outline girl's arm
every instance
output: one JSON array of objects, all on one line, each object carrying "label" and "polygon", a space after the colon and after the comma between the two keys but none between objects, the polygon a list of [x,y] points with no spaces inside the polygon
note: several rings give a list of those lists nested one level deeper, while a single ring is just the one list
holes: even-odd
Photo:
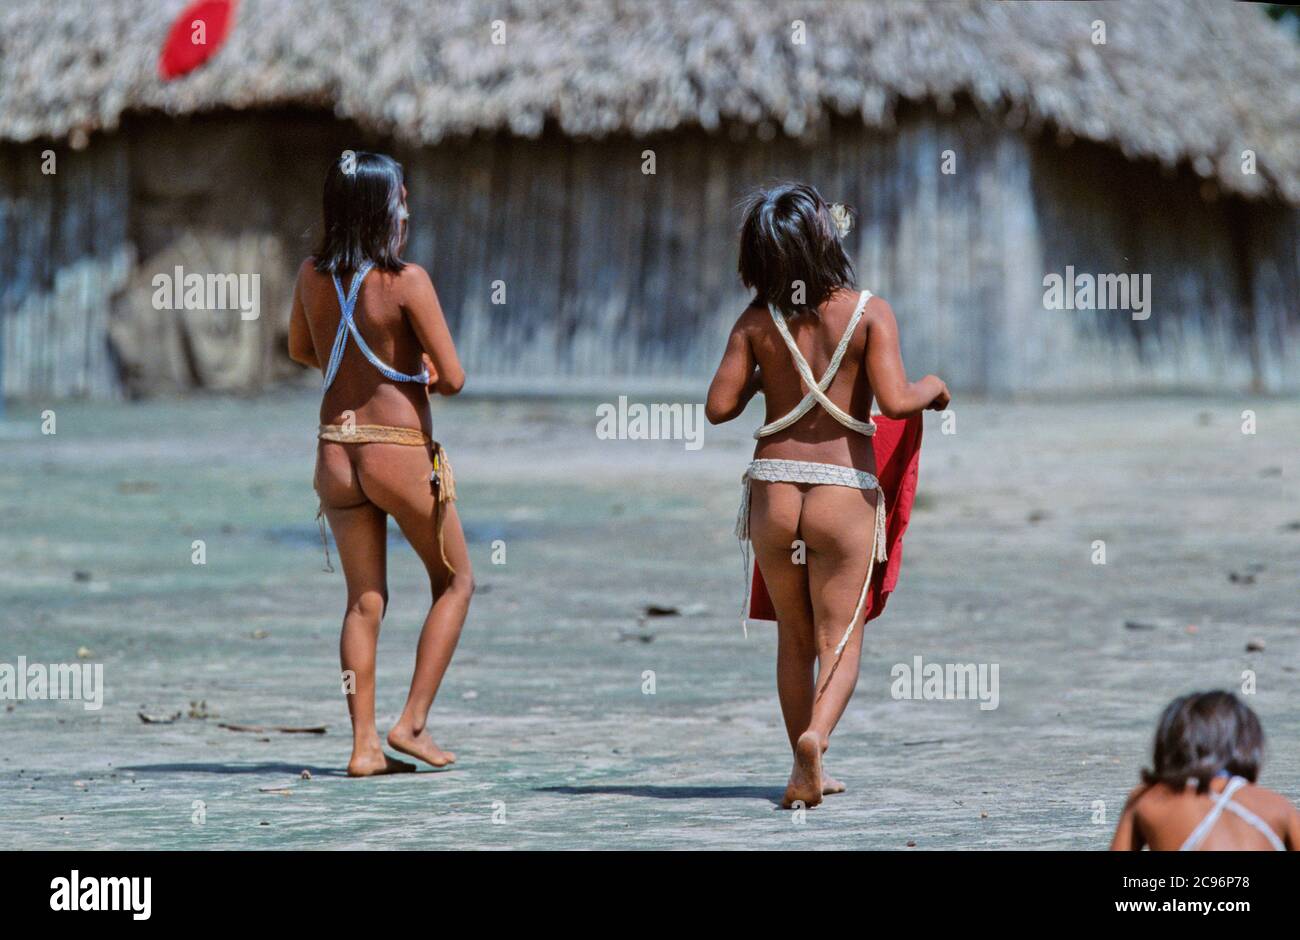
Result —
[{"label": "girl's arm", "polygon": [[761,377],[747,335],[741,327],[745,318],[743,313],[732,329],[721,361],[710,386],[705,409],[706,418],[715,425],[738,417],[761,387]]},{"label": "girl's arm", "polygon": [[946,409],[951,399],[946,384],[935,375],[928,375],[916,382],[908,382],[901,356],[896,319],[890,306],[881,298],[875,297],[869,303],[868,338],[866,364],[871,385],[881,412],[887,418],[900,419],[912,416],[928,408],[939,410]]},{"label": "girl's arm", "polygon": [[430,390],[445,395],[455,395],[463,388],[465,376],[433,285],[427,273],[418,264],[408,263],[403,273],[405,284],[402,306],[422,347],[432,363]]},{"label": "girl's arm", "polygon": [[289,328],[288,351],[291,359],[305,366],[320,369],[320,364],[316,355],[300,293],[302,268],[294,287]]},{"label": "girl's arm", "polygon": [[1289,851],[1300,851],[1300,813],[1288,802],[1289,816],[1284,844]]}]

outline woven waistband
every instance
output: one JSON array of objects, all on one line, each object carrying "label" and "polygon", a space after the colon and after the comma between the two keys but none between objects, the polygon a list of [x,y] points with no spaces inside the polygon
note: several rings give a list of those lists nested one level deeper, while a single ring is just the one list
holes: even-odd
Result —
[{"label": "woven waistband", "polygon": [[432,440],[419,429],[376,425],[320,425],[318,431],[318,440],[342,443],[388,443],[413,446],[427,446]]},{"label": "woven waistband", "polygon": [[761,458],[752,461],[745,473],[744,478],[770,482],[785,482],[845,486],[865,490],[877,490],[880,486],[879,481],[873,474],[850,467],[807,461],[783,459]]}]

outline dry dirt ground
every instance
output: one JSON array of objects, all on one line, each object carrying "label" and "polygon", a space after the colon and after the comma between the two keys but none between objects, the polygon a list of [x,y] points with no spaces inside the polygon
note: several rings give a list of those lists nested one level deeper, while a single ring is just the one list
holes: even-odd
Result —
[{"label": "dry dirt ground", "polygon": [[[1060,848],[1102,849],[1148,751],[1158,710],[1175,694],[1206,687],[1241,688],[1248,673],[1271,746],[1262,782],[1300,800],[1300,610],[1300,409],[1295,401],[1174,397],[1059,404],[958,404],[954,435],[928,415],[919,504],[908,535],[902,583],[885,616],[870,625],[857,694],[834,739],[827,764],[850,788],[803,815],[775,808],[790,765],[775,693],[773,632],[739,630],[740,556],[731,531],[757,407],[731,426],[707,429],[700,451],[676,441],[598,440],[595,401],[456,400],[437,404],[435,423],[453,458],[480,591],[432,719],[435,736],[460,756],[453,770],[362,781],[345,778],[349,725],[338,681],[337,634],[344,596],[341,574],[323,574],[311,481],[316,399],[295,394],[269,398],[56,407],[57,434],[41,435],[40,405],[11,407],[0,428],[0,662],[103,664],[103,708],[66,701],[0,702],[0,840],[16,848]],[[380,642],[379,711],[382,731],[400,708],[429,591],[415,557],[394,534],[389,557],[391,605]],[[891,695],[892,667],[923,661],[998,666],[998,708],[982,711],[977,700],[901,700]],[[325,735],[233,732],[219,723],[328,727]],[[206,565],[191,564],[194,540],[205,542]],[[1241,433],[1245,409],[1256,412],[1257,433]],[[677,616],[647,616],[649,604],[678,609]],[[1105,540],[1106,564],[1094,564],[1094,541]],[[505,544],[505,564],[492,563],[495,540]],[[147,725],[138,713],[179,719]]]}]

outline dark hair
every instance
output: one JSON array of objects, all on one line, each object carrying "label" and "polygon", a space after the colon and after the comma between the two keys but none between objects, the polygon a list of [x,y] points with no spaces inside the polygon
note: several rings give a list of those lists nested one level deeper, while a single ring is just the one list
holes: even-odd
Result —
[{"label": "dark hair", "polygon": [[[739,274],[744,285],[755,291],[755,303],[773,306],[787,317],[807,311],[815,311],[836,289],[853,285],[853,267],[844,250],[829,206],[815,188],[803,183],[785,182],[753,193],[742,203],[743,219],[740,231]],[[795,303],[796,282],[803,282],[802,303]]]},{"label": "dark hair", "polygon": [[396,272],[405,267],[400,255],[405,243],[406,223],[401,217],[403,174],[401,165],[386,155],[361,151],[344,151],[341,157],[332,164],[326,178],[323,195],[323,228],[321,240],[314,256],[314,266],[317,271],[330,274],[357,270],[367,258],[382,270]]},{"label": "dark hair", "polygon": [[1163,712],[1154,739],[1153,769],[1142,771],[1142,780],[1148,784],[1164,783],[1178,790],[1184,789],[1189,781],[1197,780],[1197,793],[1206,793],[1211,779],[1221,770],[1255,783],[1263,760],[1264,734],[1257,715],[1232,692],[1211,691],[1186,695],[1172,701]]}]

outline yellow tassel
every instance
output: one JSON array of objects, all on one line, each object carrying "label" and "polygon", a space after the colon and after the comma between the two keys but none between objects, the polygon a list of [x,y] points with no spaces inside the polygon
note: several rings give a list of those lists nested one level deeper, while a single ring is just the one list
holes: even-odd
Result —
[{"label": "yellow tassel", "polygon": [[442,445],[437,442],[432,442],[433,456],[433,482],[435,493],[435,525],[441,559],[450,575],[456,572],[446,555],[444,534],[445,504],[455,501],[456,497],[454,476],[451,464]]}]

